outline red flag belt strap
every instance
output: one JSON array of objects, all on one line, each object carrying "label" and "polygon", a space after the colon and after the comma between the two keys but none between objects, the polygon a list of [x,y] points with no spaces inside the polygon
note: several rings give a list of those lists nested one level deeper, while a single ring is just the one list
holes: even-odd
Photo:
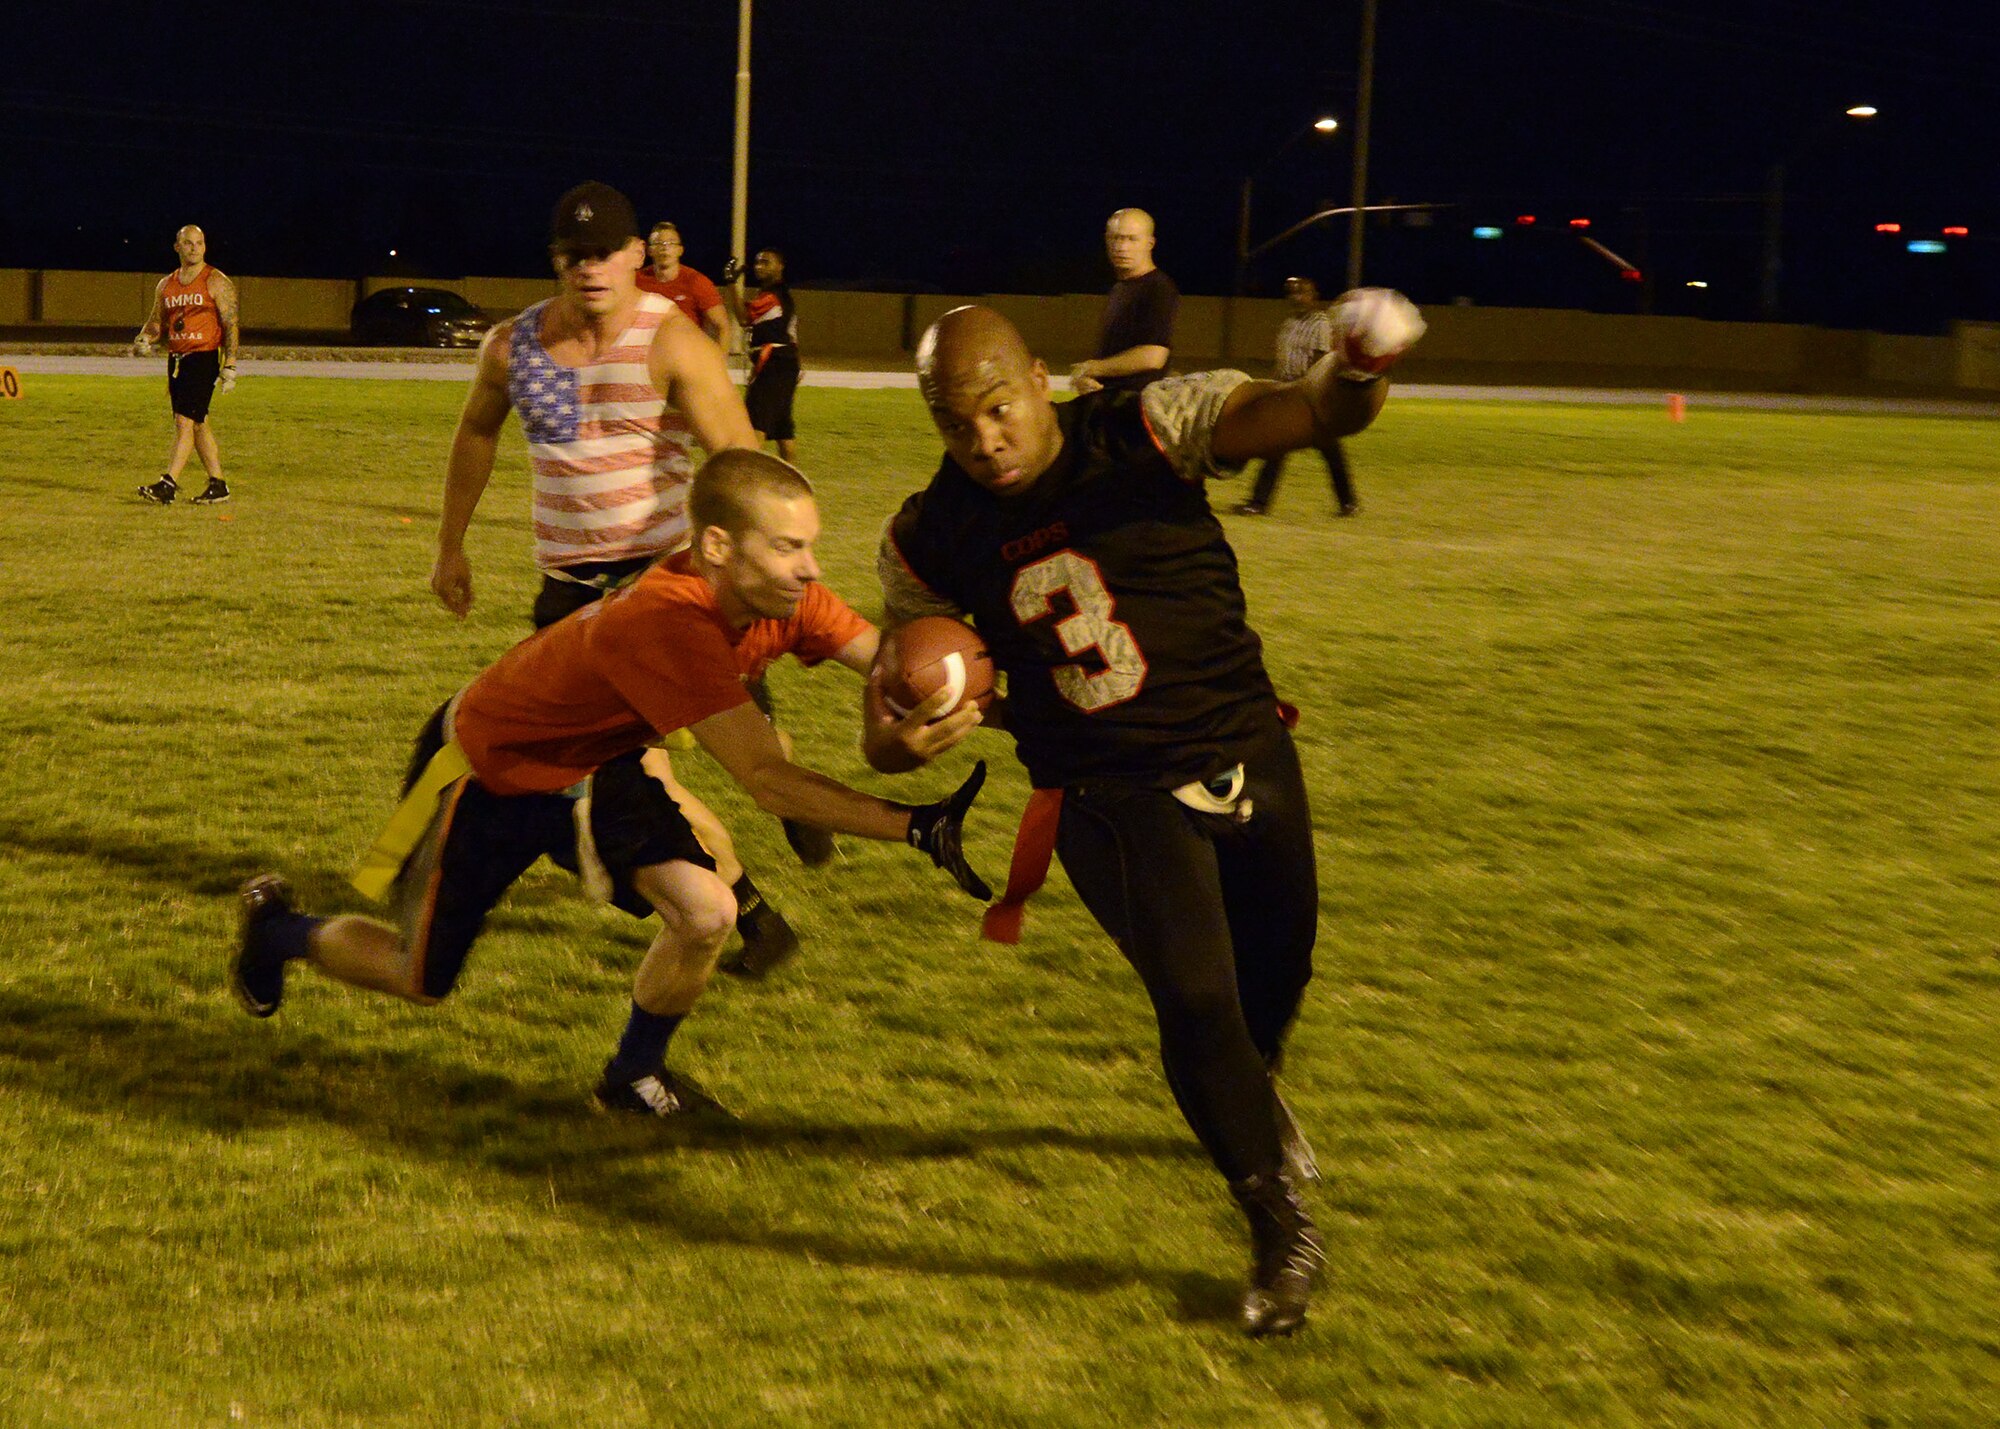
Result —
[{"label": "red flag belt strap", "polygon": [[[982,938],[1007,944],[1018,943],[1023,925],[1026,901],[1044,885],[1050,865],[1063,801],[1062,788],[1032,789],[1017,830],[1007,885],[1001,898],[985,910],[982,922]],[[1281,700],[1278,704],[1279,717],[1287,729],[1296,727],[1301,716],[1297,708]]]},{"label": "red flag belt strap", "polygon": [[992,941],[1009,944],[1018,943],[1024,917],[1024,902],[1044,885],[1052,856],[1063,799],[1062,788],[1032,789],[1018,828],[1006,888],[1000,900],[987,908],[982,921],[982,937]]}]

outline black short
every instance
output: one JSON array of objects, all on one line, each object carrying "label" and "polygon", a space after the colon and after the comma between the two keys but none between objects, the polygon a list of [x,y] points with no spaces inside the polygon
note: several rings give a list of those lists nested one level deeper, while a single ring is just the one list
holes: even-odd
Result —
[{"label": "black short", "polygon": [[[448,788],[421,843],[406,862],[393,892],[407,947],[417,965],[425,994],[440,999],[452,989],[488,914],[514,882],[543,856],[573,872],[577,867],[575,801],[567,794],[498,795],[468,776]],[[665,788],[644,770],[638,751],[603,765],[592,778],[591,831],[597,853],[611,877],[614,905],[641,919],[654,911],[631,882],[638,869],[681,860],[714,871],[714,862]],[[406,793],[443,744],[443,708],[439,709],[420,732],[404,787]]]},{"label": "black short", "polygon": [[643,556],[621,561],[586,563],[564,568],[564,578],[546,573],[532,609],[533,624],[538,629],[557,622],[578,610],[599,600],[610,591],[617,589],[648,569],[659,557]]},{"label": "black short", "polygon": [[174,414],[198,423],[206,421],[221,367],[219,350],[211,350],[168,355],[168,366],[170,403]]},{"label": "black short", "polygon": [[793,403],[800,376],[800,363],[796,347],[775,347],[755,368],[745,394],[745,401],[753,429],[770,439],[789,440],[794,438]]}]

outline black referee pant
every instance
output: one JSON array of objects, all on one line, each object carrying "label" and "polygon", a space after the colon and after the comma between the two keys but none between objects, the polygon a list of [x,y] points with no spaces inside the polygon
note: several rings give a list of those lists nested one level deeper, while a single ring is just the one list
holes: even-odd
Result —
[{"label": "black referee pant", "polygon": [[1067,788],[1057,838],[1058,855],[1080,896],[1142,978],[1156,1012],[1167,1079],[1183,1114],[1218,1168],[1230,1180],[1277,1172],[1282,1162],[1278,1112],[1270,1074],[1310,979],[1318,913],[1316,868],[1307,798],[1293,740],[1281,727],[1245,763],[1249,819],[1195,811],[1162,790],[1107,784]]},{"label": "black referee pant", "polygon": [[[1339,508],[1344,511],[1354,508],[1357,503],[1352,477],[1340,443],[1333,441],[1318,449],[1328,467],[1333,492]],[[1267,510],[1274,502],[1276,492],[1288,453],[1264,459],[1249,499],[1252,503]]]}]

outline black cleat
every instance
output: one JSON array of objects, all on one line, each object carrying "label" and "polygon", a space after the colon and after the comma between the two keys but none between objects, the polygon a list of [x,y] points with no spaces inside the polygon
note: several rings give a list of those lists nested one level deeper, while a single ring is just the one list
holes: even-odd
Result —
[{"label": "black cleat", "polygon": [[607,1111],[661,1118],[687,1117],[708,1120],[734,1121],[733,1115],[693,1079],[662,1065],[634,1077],[617,1069],[615,1062],[608,1065],[593,1094],[598,1106]]},{"label": "black cleat", "polygon": [[284,992],[285,958],[262,936],[265,924],[274,913],[292,913],[290,884],[278,874],[262,874],[246,882],[239,891],[240,913],[239,947],[231,965],[231,986],[238,1000],[251,1016],[268,1019],[279,1008]]},{"label": "black cleat", "polygon": [[233,497],[225,480],[215,477],[210,477],[202,492],[191,498],[191,504],[200,505],[216,504],[228,501]]},{"label": "black cleat", "polygon": [[817,826],[790,819],[783,819],[782,826],[787,842],[802,863],[810,867],[824,866],[834,858],[835,842],[833,833]]},{"label": "black cleat", "polygon": [[795,956],[800,949],[800,940],[781,913],[759,893],[753,893],[751,898],[739,905],[737,928],[742,938],[741,948],[718,963],[722,970],[743,977],[762,978]]},{"label": "black cleat", "polygon": [[1338,510],[1338,515],[1343,518],[1356,516],[1361,508],[1359,501],[1355,500],[1341,503]]},{"label": "black cleat", "polygon": [[140,486],[136,493],[144,500],[153,504],[168,505],[173,503],[178,493],[178,485],[173,477],[163,474],[157,481]]},{"label": "black cleat", "polygon": [[1291,1334],[1304,1323],[1314,1281],[1326,1261],[1325,1248],[1288,1173],[1282,1170],[1274,1174],[1248,1177],[1230,1185],[1250,1221],[1254,1252],[1250,1284],[1241,1302],[1238,1318],[1245,1331],[1254,1337]]}]

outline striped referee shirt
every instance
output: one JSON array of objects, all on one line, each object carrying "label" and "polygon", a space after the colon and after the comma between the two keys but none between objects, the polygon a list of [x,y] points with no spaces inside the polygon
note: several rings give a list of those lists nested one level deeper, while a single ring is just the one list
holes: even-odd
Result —
[{"label": "striped referee shirt", "polygon": [[1302,378],[1318,358],[1332,349],[1330,320],[1325,309],[1315,308],[1307,312],[1290,317],[1281,325],[1277,337],[1276,350],[1277,380],[1290,381]]}]

